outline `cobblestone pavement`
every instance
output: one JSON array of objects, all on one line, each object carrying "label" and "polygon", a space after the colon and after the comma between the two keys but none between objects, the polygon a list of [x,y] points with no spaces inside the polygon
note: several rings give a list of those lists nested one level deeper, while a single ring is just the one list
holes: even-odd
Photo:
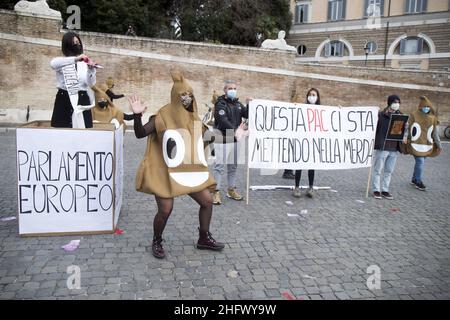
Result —
[{"label": "cobblestone pavement", "polygon": [[[215,238],[227,244],[223,252],[209,252],[195,249],[198,220],[196,203],[188,197],[178,197],[164,234],[167,258],[161,261],[154,258],[149,251],[152,234],[152,223],[156,205],[152,196],[136,192],[134,186],[135,172],[145,148],[145,139],[137,140],[132,133],[126,133],[124,157],[125,161],[124,199],[118,228],[125,230],[122,235],[108,235],[22,238],[18,236],[18,221],[0,221],[0,299],[320,299],[450,299],[449,211],[450,151],[449,144],[444,144],[444,153],[436,159],[427,159],[424,179],[428,192],[417,191],[409,183],[413,167],[413,157],[399,155],[391,186],[395,199],[391,201],[364,198],[368,169],[316,172],[316,185],[330,187],[338,192],[327,190],[317,191],[313,199],[291,197],[290,190],[250,191],[250,205],[225,199],[223,205],[214,208],[211,230]],[[2,129],[0,133],[1,162],[0,199],[0,218],[17,215],[17,201],[15,157],[15,131]],[[258,170],[252,170],[251,185],[288,185],[293,182],[281,178],[281,173],[271,176],[260,176]],[[81,268],[81,289],[69,290],[67,286],[67,268],[73,264]],[[370,290],[366,282],[371,275],[366,270],[374,264],[381,269],[381,290]],[[60,247],[73,239],[81,239],[79,249],[68,254]],[[245,187],[245,171],[242,167],[239,172],[239,183],[242,191]],[[297,213],[300,217],[288,217],[287,213]],[[302,185],[306,184],[306,171],[302,178]]]}]

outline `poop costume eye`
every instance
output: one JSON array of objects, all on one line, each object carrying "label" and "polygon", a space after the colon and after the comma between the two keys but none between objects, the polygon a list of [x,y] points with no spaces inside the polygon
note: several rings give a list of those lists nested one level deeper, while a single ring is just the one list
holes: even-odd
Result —
[{"label": "poop costume eye", "polygon": [[412,126],[411,131],[411,140],[414,141],[418,140],[421,135],[421,128],[419,124],[418,123],[414,123]]},{"label": "poop costume eye", "polygon": [[175,130],[166,130],[163,137],[163,156],[166,163],[169,168],[175,168],[179,166],[183,161],[185,154],[185,144],[183,139],[180,133]]},{"label": "poop costume eye", "polygon": [[430,126],[427,132],[427,139],[429,143],[433,144],[434,141],[432,137],[433,127],[434,126]]}]

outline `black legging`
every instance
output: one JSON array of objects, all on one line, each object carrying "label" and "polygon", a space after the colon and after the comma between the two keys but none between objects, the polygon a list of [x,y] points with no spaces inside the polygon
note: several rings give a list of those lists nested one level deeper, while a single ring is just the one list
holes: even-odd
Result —
[{"label": "black legging", "polygon": [[[308,170],[309,187],[313,187],[314,183],[315,170]],[[300,184],[302,170],[296,170],[295,173],[295,187],[298,188]]]},{"label": "black legging", "polygon": [[[209,229],[212,213],[212,198],[209,190],[206,189],[199,192],[193,193],[188,195],[192,198],[200,205],[199,214],[200,231],[205,232],[209,231]],[[174,199],[172,198],[162,198],[155,195],[156,203],[157,201],[158,211],[155,216],[153,224],[154,232],[154,238],[160,239],[165,228],[168,219],[172,211],[173,207]]]}]

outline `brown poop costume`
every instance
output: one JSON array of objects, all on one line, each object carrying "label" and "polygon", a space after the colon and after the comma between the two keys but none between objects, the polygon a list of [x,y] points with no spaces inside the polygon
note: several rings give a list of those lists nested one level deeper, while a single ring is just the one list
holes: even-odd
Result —
[{"label": "brown poop costume", "polygon": [[[409,132],[408,143],[406,147],[407,153],[415,156],[424,157],[434,157],[438,155],[438,149],[436,144],[433,139],[433,131],[437,130],[438,120],[434,109],[427,97],[423,96],[420,99],[419,108],[410,115],[409,120]],[[419,109],[421,106],[430,106],[430,111],[427,115]]]},{"label": "brown poop costume", "polygon": [[[184,78],[180,72],[173,72],[172,77],[174,83],[171,93],[171,102],[160,109],[155,116],[155,123],[156,131],[148,136],[146,152],[137,172],[136,181],[136,190],[147,193],[156,195],[163,198],[173,198],[177,196],[201,191],[205,189],[215,187],[215,181],[209,172],[205,158],[203,135],[205,129],[197,113],[197,104],[194,95],[191,111],[186,110],[181,103],[179,97],[181,93],[188,92],[193,94],[193,90]],[[170,150],[170,143],[175,143],[176,147]]]},{"label": "brown poop costume", "polygon": [[[107,95],[102,89],[102,87],[95,86],[92,88],[95,94],[95,106],[92,111],[93,120],[104,123],[110,123],[114,119],[118,119],[119,123],[123,125],[125,130],[124,113],[116,107],[113,104]],[[108,105],[104,108],[99,107],[99,101],[107,101]]]}]

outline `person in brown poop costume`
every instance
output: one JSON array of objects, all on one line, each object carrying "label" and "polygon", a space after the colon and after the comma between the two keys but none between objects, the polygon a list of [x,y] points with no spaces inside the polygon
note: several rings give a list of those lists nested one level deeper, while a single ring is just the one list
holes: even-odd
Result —
[{"label": "person in brown poop costume", "polygon": [[146,109],[136,94],[128,98],[131,107],[134,113],[134,130],[137,138],[147,137],[147,147],[144,157],[138,169],[136,177],[136,190],[150,194],[154,194],[158,209],[153,222],[154,235],[152,245],[152,254],[158,258],[164,258],[165,254],[162,244],[162,234],[173,208],[174,198],[181,195],[188,195],[200,205],[199,216],[200,227],[197,249],[222,250],[225,245],[215,241],[209,230],[212,213],[212,199],[209,189],[214,188],[216,184],[208,169],[205,157],[203,137],[204,128],[197,112],[197,105],[192,88],[183,77],[179,71],[173,71],[172,76],[174,83],[171,93],[171,102],[164,106],[143,125],[141,120],[142,114]]},{"label": "person in brown poop costume", "polygon": [[421,191],[425,191],[426,187],[422,180],[426,158],[438,156],[442,151],[442,146],[437,127],[439,123],[436,112],[430,100],[425,96],[421,96],[418,108],[409,116],[409,131],[407,141],[406,149],[408,153],[414,156],[415,160],[415,164],[411,184]]}]

